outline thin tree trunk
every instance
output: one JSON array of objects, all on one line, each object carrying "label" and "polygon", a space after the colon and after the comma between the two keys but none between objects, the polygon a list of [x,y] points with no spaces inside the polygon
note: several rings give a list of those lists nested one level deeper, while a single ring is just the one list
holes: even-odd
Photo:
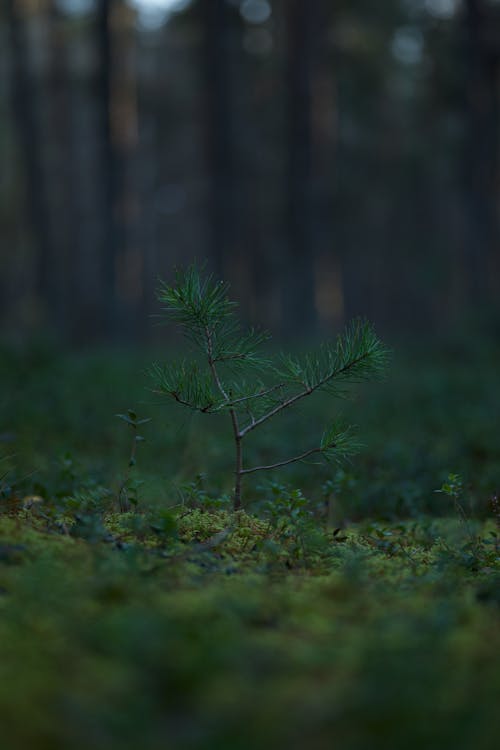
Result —
[{"label": "thin tree trunk", "polygon": [[464,173],[465,259],[466,286],[470,303],[481,306],[488,301],[490,273],[498,239],[498,225],[495,202],[497,193],[499,138],[499,61],[498,50],[490,46],[488,40],[489,24],[484,3],[480,0],[467,0],[464,14],[466,54],[466,135],[464,155]]},{"label": "thin tree trunk", "polygon": [[288,321],[290,332],[294,335],[303,336],[313,331],[316,321],[314,298],[314,249],[312,241],[312,215],[313,207],[312,184],[312,160],[311,87],[313,47],[317,40],[313,38],[314,23],[317,0],[287,0],[288,43],[287,50],[287,117],[288,139],[288,168],[286,178],[287,207],[286,216],[286,233],[288,244],[286,259],[287,264],[284,319]]},{"label": "thin tree trunk", "polygon": [[10,45],[12,77],[11,82],[11,101],[20,154],[24,164],[28,221],[33,232],[35,251],[35,291],[39,301],[50,311],[53,305],[51,242],[47,190],[42,157],[42,142],[36,108],[36,89],[29,67],[28,45],[26,40],[24,20],[19,12],[19,4],[12,0],[6,0],[6,10]]},{"label": "thin tree trunk", "polygon": [[[344,322],[344,283],[341,260],[342,249],[340,245],[337,225],[335,221],[337,185],[341,188],[338,181],[338,86],[337,55],[333,53],[326,34],[318,35],[315,50],[315,69],[312,78],[312,143],[315,192],[312,236],[314,245],[314,289],[318,325],[327,335],[331,335],[332,328],[337,328]],[[315,23],[317,29],[333,29],[336,22],[334,10],[330,4],[319,3]]]},{"label": "thin tree trunk", "polygon": [[102,244],[101,267],[103,299],[102,304],[105,317],[108,335],[115,336],[117,329],[117,266],[122,244],[119,216],[119,202],[120,166],[113,136],[112,112],[113,84],[113,45],[112,14],[115,0],[99,0],[96,22],[96,29],[98,60],[98,72],[96,84],[96,92],[99,121],[100,170],[102,178]]},{"label": "thin tree trunk", "polygon": [[47,97],[50,116],[50,135],[53,144],[51,150],[53,155],[51,167],[54,224],[53,225],[54,253],[56,268],[53,269],[58,323],[64,335],[73,334],[73,322],[78,304],[77,271],[77,242],[79,214],[77,204],[79,193],[77,182],[77,167],[75,163],[72,133],[73,116],[69,98],[70,89],[67,39],[63,16],[55,0],[50,0],[48,7],[49,39],[49,63],[47,87]]},{"label": "thin tree trunk", "polygon": [[201,63],[203,74],[204,114],[206,164],[208,175],[207,206],[209,231],[208,238],[208,250],[215,272],[219,277],[223,277],[229,253],[233,253],[234,227],[236,202],[234,172],[234,155],[232,131],[230,81],[230,42],[229,17],[230,11],[225,0],[211,0],[201,4],[203,32],[203,42],[201,50]]}]

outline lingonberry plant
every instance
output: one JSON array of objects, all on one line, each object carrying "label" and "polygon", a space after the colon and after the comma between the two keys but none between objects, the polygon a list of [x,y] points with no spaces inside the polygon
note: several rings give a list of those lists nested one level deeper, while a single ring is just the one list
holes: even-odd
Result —
[{"label": "lingonberry plant", "polygon": [[358,451],[359,445],[350,426],[344,426],[338,421],[326,428],[317,444],[303,452],[268,465],[247,466],[244,461],[244,443],[253,432],[273,418],[316,392],[342,396],[347,385],[377,378],[383,374],[387,363],[388,353],[368,322],[360,320],[353,321],[334,342],[323,344],[317,353],[299,357],[282,354],[275,363],[259,353],[269,335],[252,329],[245,331],[237,320],[236,303],[228,298],[228,285],[200,272],[195,265],[177,274],[174,285],[161,283],[158,296],[164,306],[163,311],[168,319],[180,325],[188,339],[203,356],[203,367],[196,359],[163,365],[157,363],[151,368],[156,392],[168,396],[183,406],[207,414],[227,413],[231,424],[235,455],[234,510],[241,508],[242,477],[255,472],[270,470],[307,459],[317,453],[327,460],[349,456]]}]

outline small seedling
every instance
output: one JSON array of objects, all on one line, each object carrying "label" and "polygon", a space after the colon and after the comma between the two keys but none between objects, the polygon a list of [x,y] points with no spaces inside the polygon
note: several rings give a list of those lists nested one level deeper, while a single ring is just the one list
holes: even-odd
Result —
[{"label": "small seedling", "polygon": [[451,473],[447,476],[447,481],[443,483],[439,489],[435,490],[435,493],[444,494],[452,498],[454,502],[458,502],[463,492],[463,480],[459,474]]},{"label": "small seedling", "polygon": [[495,530],[490,531],[490,538],[489,543],[494,545],[495,550],[497,554],[500,552],[500,502],[497,492],[491,498],[490,503],[494,521],[495,523]]},{"label": "small seedling", "polygon": [[5,463],[7,463],[11,457],[10,456],[0,457],[0,499],[6,498],[10,495],[11,489],[11,482],[7,481],[10,474],[10,468],[4,468]]},{"label": "small seedling", "polygon": [[332,343],[324,344],[317,353],[301,358],[283,354],[276,363],[260,355],[261,346],[270,338],[267,334],[253,330],[243,331],[235,313],[236,304],[228,298],[228,284],[214,281],[212,276],[203,277],[194,265],[185,271],[177,273],[175,285],[160,284],[159,295],[167,318],[180,325],[187,337],[204,358],[203,368],[194,360],[163,365],[155,364],[152,369],[156,392],[168,396],[184,407],[206,414],[226,413],[230,418],[235,452],[235,478],[233,498],[234,510],[242,507],[242,477],[255,472],[271,470],[307,459],[317,454],[328,460],[352,455],[360,447],[350,428],[336,422],[327,428],[316,445],[298,454],[267,465],[247,466],[244,462],[243,446],[248,436],[273,418],[316,392],[340,396],[344,394],[346,385],[376,378],[385,372],[388,352],[367,322],[356,320]]},{"label": "small seedling", "polygon": [[122,512],[127,511],[131,505],[137,505],[137,492],[140,484],[137,480],[132,478],[132,471],[136,464],[137,444],[145,440],[143,436],[138,433],[138,427],[151,421],[151,418],[139,418],[133,410],[128,410],[126,414],[116,414],[115,416],[125,422],[132,429],[132,437],[130,453],[127,470],[118,490],[118,503],[119,507]]},{"label": "small seedling", "polygon": [[470,530],[468,517],[461,501],[464,489],[463,484],[463,480],[459,474],[451,473],[447,476],[447,481],[443,483],[439,489],[435,490],[436,493],[446,495],[452,499],[458,516],[461,522],[464,526],[471,537],[473,536]]},{"label": "small seedling", "polygon": [[463,480],[459,474],[450,473],[447,478],[447,481],[435,492],[446,495],[452,499],[459,519],[468,537],[468,541],[463,548],[463,560],[474,569],[478,567],[482,557],[483,545],[483,540],[473,530],[469,519],[463,505],[462,500],[464,489]]}]

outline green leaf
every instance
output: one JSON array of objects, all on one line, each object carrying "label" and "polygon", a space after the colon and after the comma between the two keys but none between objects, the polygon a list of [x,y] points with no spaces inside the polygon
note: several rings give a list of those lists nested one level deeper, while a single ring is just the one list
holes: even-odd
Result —
[{"label": "green leaf", "polygon": [[135,426],[135,422],[127,415],[121,414],[115,414],[115,418],[116,417],[120,419],[130,425]]}]

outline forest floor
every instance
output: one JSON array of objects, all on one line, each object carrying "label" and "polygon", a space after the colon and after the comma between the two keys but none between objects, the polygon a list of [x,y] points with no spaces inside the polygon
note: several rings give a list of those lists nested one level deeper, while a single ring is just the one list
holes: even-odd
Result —
[{"label": "forest floor", "polygon": [[[490,346],[452,347],[437,352],[397,356],[387,383],[362,388],[356,401],[341,404],[345,416],[357,424],[365,449],[344,466],[298,464],[271,475],[249,477],[244,487],[244,511],[233,513],[230,507],[232,444],[224,419],[191,415],[159,402],[143,373],[152,357],[126,352],[61,355],[45,346],[23,351],[4,348],[0,361],[0,718],[2,746],[11,750],[139,750],[367,749],[494,750],[500,735],[500,510],[492,499],[500,484],[500,401],[496,393],[500,356]],[[339,404],[318,400],[273,425],[250,447],[251,457],[262,462],[307,448]],[[114,416],[131,408],[152,422],[143,425],[136,466],[128,467],[131,430]]]}]

